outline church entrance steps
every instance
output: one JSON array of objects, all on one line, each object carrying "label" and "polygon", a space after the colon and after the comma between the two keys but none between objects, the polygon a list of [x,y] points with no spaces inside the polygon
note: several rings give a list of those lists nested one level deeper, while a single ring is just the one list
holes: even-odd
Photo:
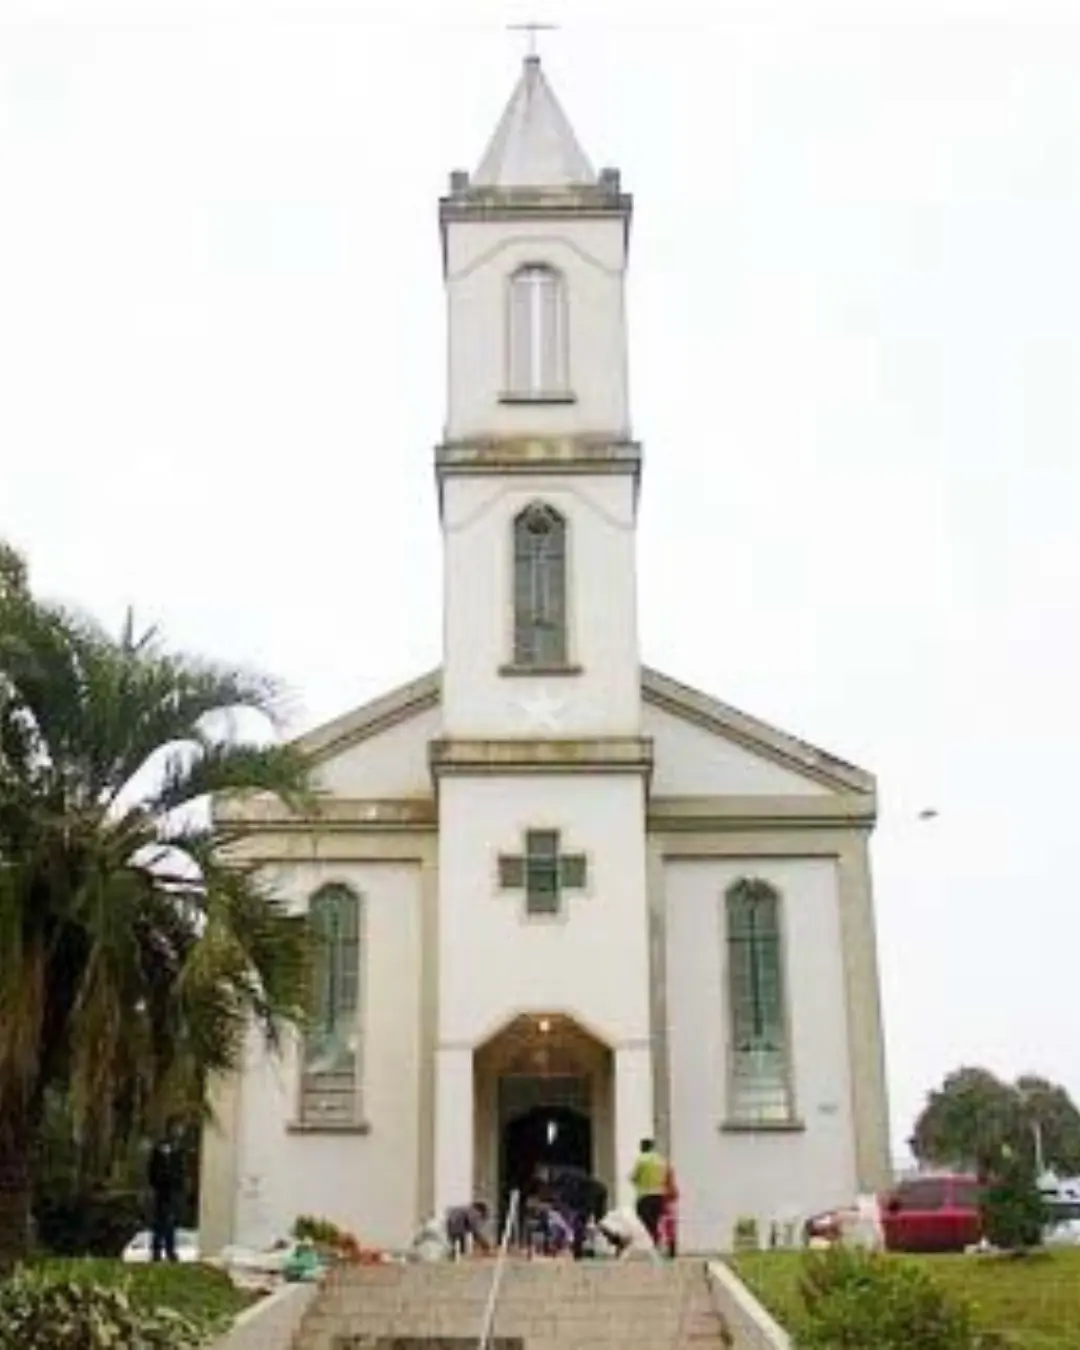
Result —
[{"label": "church entrance steps", "polygon": [[[732,1345],[714,1305],[704,1261],[687,1259],[660,1265],[635,1260],[622,1262],[510,1261],[504,1273],[490,1350],[693,1350],[721,1350]],[[462,1263],[344,1268],[334,1272],[305,1316],[292,1350],[476,1350],[494,1269],[491,1261],[471,1260]]]}]

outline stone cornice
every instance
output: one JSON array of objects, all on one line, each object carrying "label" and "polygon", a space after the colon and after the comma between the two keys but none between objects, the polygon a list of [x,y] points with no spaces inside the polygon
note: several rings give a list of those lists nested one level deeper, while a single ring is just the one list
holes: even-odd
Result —
[{"label": "stone cornice", "polygon": [[229,831],[239,834],[274,832],[310,833],[432,831],[438,826],[435,798],[426,796],[386,799],[356,799],[325,795],[317,799],[312,811],[303,814],[291,811],[278,800],[267,797],[257,797],[216,804],[215,819]]},{"label": "stone cornice", "polygon": [[384,827],[344,828],[327,831],[307,823],[301,828],[289,823],[249,831],[222,850],[222,860],[238,865],[253,865],[313,863],[330,866],[355,862],[435,866],[438,852],[437,836],[434,828],[398,829]]},{"label": "stone cornice", "polygon": [[[647,828],[650,834],[717,833],[774,829],[834,830],[843,828],[869,830],[874,822],[873,802],[858,794],[785,796],[652,797],[648,804]],[[272,798],[252,798],[220,804],[214,816],[227,832],[239,835],[274,833],[311,834],[433,832],[439,824],[435,797],[367,799],[328,796],[319,800],[313,813],[296,814]],[[434,741],[431,751],[433,773],[581,772],[602,771],[648,772],[651,768],[651,744],[634,738],[601,738],[590,741]]]},{"label": "stone cornice", "polygon": [[597,474],[640,474],[642,459],[641,445],[637,441],[609,436],[593,435],[562,436],[478,437],[440,443],[435,449],[435,465],[437,474],[544,474],[552,471]]},{"label": "stone cornice", "polygon": [[471,185],[463,191],[442,197],[439,202],[439,220],[442,227],[454,221],[475,220],[507,220],[565,218],[623,218],[628,228],[633,209],[632,194],[609,190],[598,184],[580,184],[574,186],[515,188]]},{"label": "stone cornice", "polygon": [[457,738],[432,741],[429,748],[431,768],[436,779],[453,774],[473,776],[482,774],[623,772],[650,775],[653,761],[652,739],[637,737],[597,737],[585,739],[505,739]]},{"label": "stone cornice", "polygon": [[549,188],[510,188],[470,185],[439,200],[439,222],[442,241],[443,273],[447,272],[447,228],[451,223],[471,221],[508,221],[566,219],[613,219],[622,221],[624,248],[628,247],[633,207],[632,195],[599,183]]},{"label": "stone cornice", "polygon": [[703,797],[651,797],[648,806],[647,827],[650,833],[701,832],[708,833],[750,829],[835,829],[839,827],[870,829],[875,821],[874,797],[856,793],[828,795],[775,796],[755,795]]},{"label": "stone cornice", "polygon": [[443,488],[446,478],[462,476],[484,476],[515,477],[551,475],[630,475],[634,482],[635,502],[640,486],[642,454],[640,442],[607,436],[581,435],[564,437],[518,437],[472,438],[438,444],[435,449],[435,472],[441,516],[443,505]]}]

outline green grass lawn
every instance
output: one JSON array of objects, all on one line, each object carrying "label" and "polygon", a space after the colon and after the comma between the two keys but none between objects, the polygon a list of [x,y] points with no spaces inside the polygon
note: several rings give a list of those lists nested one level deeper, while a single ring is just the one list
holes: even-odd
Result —
[{"label": "green grass lawn", "polygon": [[208,1332],[226,1325],[253,1300],[250,1293],[236,1289],[224,1272],[206,1265],[158,1263],[124,1265],[120,1260],[91,1258],[79,1259],[42,1258],[32,1264],[59,1280],[71,1279],[80,1283],[107,1285],[126,1283],[133,1303],[151,1308],[164,1306],[174,1310]]},{"label": "green grass lawn", "polygon": [[[1025,1257],[941,1255],[932,1257],[896,1256],[888,1259],[920,1263],[946,1289],[970,1303],[979,1327],[1005,1335],[1012,1350],[1077,1350],[1080,1345],[1080,1249],[1058,1249]],[[745,1253],[728,1259],[733,1268],[783,1325],[797,1337],[801,1310],[798,1286],[801,1255],[788,1252]]]}]

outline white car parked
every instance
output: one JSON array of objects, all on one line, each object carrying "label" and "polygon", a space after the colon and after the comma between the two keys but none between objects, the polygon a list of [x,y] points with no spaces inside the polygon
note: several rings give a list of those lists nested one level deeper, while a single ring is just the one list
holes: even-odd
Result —
[{"label": "white car parked", "polygon": [[[152,1232],[145,1229],[137,1233],[126,1246],[122,1254],[122,1262],[136,1264],[150,1262],[152,1258]],[[177,1261],[185,1263],[198,1262],[200,1258],[198,1234],[195,1230],[177,1228],[175,1238]]]}]

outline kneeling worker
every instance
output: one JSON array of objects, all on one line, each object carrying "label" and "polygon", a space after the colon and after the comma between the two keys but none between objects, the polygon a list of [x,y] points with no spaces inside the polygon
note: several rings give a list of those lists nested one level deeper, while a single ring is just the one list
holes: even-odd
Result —
[{"label": "kneeling worker", "polygon": [[491,1244],[484,1230],[488,1216],[488,1205],[480,1199],[468,1205],[451,1207],[446,1214],[446,1234],[453,1259],[465,1255],[468,1249],[470,1238],[483,1252],[490,1252]]}]

